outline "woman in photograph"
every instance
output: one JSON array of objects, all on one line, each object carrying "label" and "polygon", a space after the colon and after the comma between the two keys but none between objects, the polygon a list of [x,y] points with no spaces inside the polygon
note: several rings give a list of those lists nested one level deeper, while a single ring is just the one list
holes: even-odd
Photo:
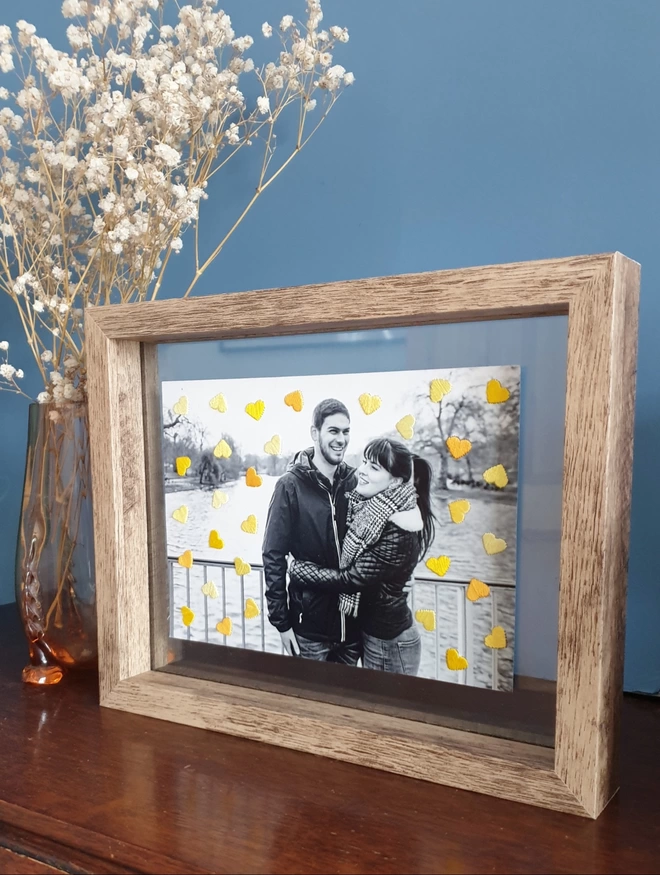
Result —
[{"label": "woman in photograph", "polygon": [[433,541],[434,521],[430,498],[432,470],[427,461],[413,453],[398,440],[380,438],[371,441],[365,448],[362,463],[357,470],[357,486],[348,496],[347,530],[340,557],[340,569],[323,568],[310,562],[294,560],[290,568],[291,579],[298,585],[338,593],[338,606],[341,616],[358,616],[362,633],[363,652],[362,661],[365,668],[411,675],[417,675],[421,658],[421,638],[407,603],[407,589],[414,569]]}]

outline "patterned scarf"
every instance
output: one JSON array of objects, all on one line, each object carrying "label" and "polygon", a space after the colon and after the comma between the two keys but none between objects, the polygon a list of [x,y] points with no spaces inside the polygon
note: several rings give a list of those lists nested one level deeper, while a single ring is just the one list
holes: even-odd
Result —
[{"label": "patterned scarf", "polygon": [[[392,487],[369,498],[365,499],[355,491],[348,492],[347,530],[342,549],[340,565],[341,570],[350,567],[365,550],[379,540],[388,521],[395,512],[415,509],[417,505],[417,495],[414,487],[410,482]],[[358,616],[360,593],[340,593],[339,598],[339,610],[345,616]]]}]

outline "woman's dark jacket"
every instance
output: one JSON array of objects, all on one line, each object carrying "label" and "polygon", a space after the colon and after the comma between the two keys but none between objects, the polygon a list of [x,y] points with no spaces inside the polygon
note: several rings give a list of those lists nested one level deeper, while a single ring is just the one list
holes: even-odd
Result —
[{"label": "woman's dark jacket", "polygon": [[308,562],[295,562],[291,571],[291,581],[299,584],[302,580],[308,588],[327,593],[361,593],[359,608],[359,620],[362,631],[374,637],[390,640],[412,626],[413,619],[407,602],[407,589],[420,555],[420,533],[402,529],[388,521],[379,540],[361,553],[352,566],[343,570],[318,566]]}]

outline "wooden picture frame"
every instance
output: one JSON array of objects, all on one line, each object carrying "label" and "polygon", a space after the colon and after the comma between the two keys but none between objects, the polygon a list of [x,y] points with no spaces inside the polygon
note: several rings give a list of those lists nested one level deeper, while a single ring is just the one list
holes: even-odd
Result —
[{"label": "wooden picture frame", "polygon": [[[86,320],[100,658],[100,702],[104,706],[228,733],[470,790],[595,818],[617,789],[615,767],[622,682],[625,597],[630,502],[639,280],[639,265],[618,253],[387,277],[187,299],[166,300],[86,309]],[[145,419],[158,408],[154,343],[283,335],[397,326],[528,317],[568,314],[568,340],[555,749],[287,695],[151,670],[165,661],[164,632],[151,608],[149,582],[164,536],[149,519],[150,485],[145,447]]]}]

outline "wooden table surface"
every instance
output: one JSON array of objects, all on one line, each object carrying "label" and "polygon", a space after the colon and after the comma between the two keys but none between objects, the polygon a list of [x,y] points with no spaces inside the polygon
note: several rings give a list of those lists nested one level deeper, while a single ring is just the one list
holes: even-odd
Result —
[{"label": "wooden table surface", "polygon": [[240,739],[99,708],[95,677],[67,679],[57,688],[29,688],[19,682],[26,651],[13,605],[0,608],[0,872],[293,873],[660,873],[660,700],[625,697],[620,792],[597,822],[532,808]]}]

